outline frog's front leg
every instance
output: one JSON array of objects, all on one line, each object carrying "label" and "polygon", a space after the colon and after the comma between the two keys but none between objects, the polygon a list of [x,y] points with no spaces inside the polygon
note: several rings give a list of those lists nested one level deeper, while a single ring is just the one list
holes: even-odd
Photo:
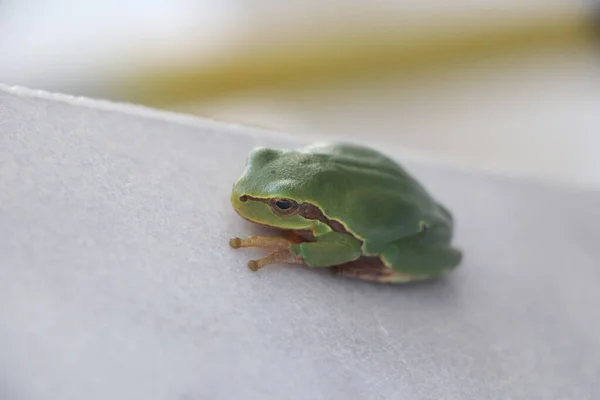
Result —
[{"label": "frog's front leg", "polygon": [[312,267],[330,267],[358,259],[361,255],[361,243],[357,239],[350,235],[337,232],[329,232],[321,236],[316,237],[314,241],[291,245],[290,249],[293,254],[300,256],[306,265]]},{"label": "frog's front leg", "polygon": [[259,260],[252,260],[247,264],[251,270],[255,271],[267,265],[278,263],[301,264],[311,267],[329,267],[357,259],[361,254],[360,242],[351,236],[346,234],[335,232],[330,232],[321,236],[316,237],[314,241],[298,243],[298,240],[294,240],[293,235],[289,239],[281,237],[272,237],[252,236],[246,239],[234,238],[230,240],[230,246],[234,248],[241,248],[256,247],[272,251],[273,252]]}]

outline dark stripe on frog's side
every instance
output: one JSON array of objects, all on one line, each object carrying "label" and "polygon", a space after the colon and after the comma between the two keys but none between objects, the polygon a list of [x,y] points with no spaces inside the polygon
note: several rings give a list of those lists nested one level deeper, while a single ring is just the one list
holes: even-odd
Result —
[{"label": "dark stripe on frog's side", "polygon": [[[310,220],[317,220],[327,225],[335,232],[350,234],[362,243],[362,241],[346,229],[343,224],[336,220],[330,219],[321,211],[319,207],[318,207],[313,204],[305,202],[300,204],[298,214],[304,218]],[[271,199],[259,198],[245,195],[239,200],[244,201],[250,200],[255,201],[259,201],[268,204]]]},{"label": "dark stripe on frog's side", "polygon": [[[306,202],[300,204],[298,214],[304,218],[310,220],[317,220],[327,225],[335,232],[344,233],[350,235],[356,239],[362,247],[364,241],[351,232],[347,230],[343,224],[336,220],[328,218],[316,205]],[[414,238],[420,242],[424,242],[425,234],[430,232],[432,227],[429,224],[423,223],[420,232],[413,234]],[[314,234],[308,229],[302,230],[294,230],[300,236],[308,241],[314,240]],[[260,198],[244,195],[241,199],[243,202],[249,200],[262,202],[268,205],[271,199]],[[427,238],[433,240],[438,240],[436,233],[432,235],[427,234]],[[445,208],[441,207],[442,212],[447,214],[451,219],[451,215]],[[368,258],[380,259],[380,256],[373,256]],[[433,231],[437,231],[435,228],[440,226],[433,226]],[[266,223],[261,225],[268,226]]]}]

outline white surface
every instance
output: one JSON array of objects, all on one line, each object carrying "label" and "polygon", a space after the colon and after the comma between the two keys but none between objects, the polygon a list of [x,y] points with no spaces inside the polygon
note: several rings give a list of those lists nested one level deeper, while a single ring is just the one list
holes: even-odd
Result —
[{"label": "white surface", "polygon": [[233,251],[227,244],[229,236],[254,234],[258,229],[238,218],[229,205],[229,189],[243,168],[245,153],[255,145],[285,146],[298,144],[234,127],[112,107],[93,108],[94,103],[0,90],[0,391],[7,399],[318,399],[322,398],[457,399],[594,399],[600,397],[600,312],[600,249],[600,195],[410,163],[405,164],[456,214],[458,243],[465,251],[465,264],[446,280],[411,286],[383,286],[336,278],[326,273],[276,266],[253,274],[245,267],[251,252]]}]

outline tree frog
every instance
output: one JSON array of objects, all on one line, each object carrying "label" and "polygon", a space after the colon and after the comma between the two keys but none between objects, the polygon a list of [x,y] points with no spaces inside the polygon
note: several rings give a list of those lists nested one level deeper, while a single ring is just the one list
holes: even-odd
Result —
[{"label": "tree frog", "polygon": [[462,257],[461,251],[452,246],[453,218],[450,212],[433,198],[422,185],[394,160],[376,150],[356,144],[341,142],[315,143],[299,149],[254,148],[248,155],[244,172],[233,186],[231,200],[234,210],[242,217],[252,222],[284,230],[284,236],[251,236],[245,239],[235,237],[230,240],[230,246],[236,249],[254,247],[270,251],[264,258],[249,261],[248,266],[254,272],[269,264],[297,264],[317,268],[330,268],[338,275],[381,283],[399,283],[434,278],[458,266]]}]

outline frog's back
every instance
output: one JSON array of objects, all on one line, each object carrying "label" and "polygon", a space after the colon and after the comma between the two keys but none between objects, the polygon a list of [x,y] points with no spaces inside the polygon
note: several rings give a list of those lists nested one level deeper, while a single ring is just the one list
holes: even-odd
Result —
[{"label": "frog's back", "polygon": [[405,169],[392,159],[374,149],[347,143],[325,143],[308,146],[298,152],[304,156],[303,164],[311,173],[311,179],[304,179],[302,185],[306,186],[306,193],[311,193],[312,199],[328,218],[341,221],[349,231],[365,241],[368,253],[377,253],[392,241],[411,235],[420,230],[423,223],[433,228],[436,233],[436,240],[447,242],[451,239],[452,221],[451,214],[431,197],[424,187],[411,176]]},{"label": "frog's back", "polygon": [[304,147],[301,151],[307,153],[323,155],[329,156],[331,161],[349,166],[353,166],[365,168],[373,168],[392,173],[397,173],[406,174],[406,171],[395,161],[380,152],[370,148],[350,143],[340,142],[331,142],[329,143],[317,143]]}]

